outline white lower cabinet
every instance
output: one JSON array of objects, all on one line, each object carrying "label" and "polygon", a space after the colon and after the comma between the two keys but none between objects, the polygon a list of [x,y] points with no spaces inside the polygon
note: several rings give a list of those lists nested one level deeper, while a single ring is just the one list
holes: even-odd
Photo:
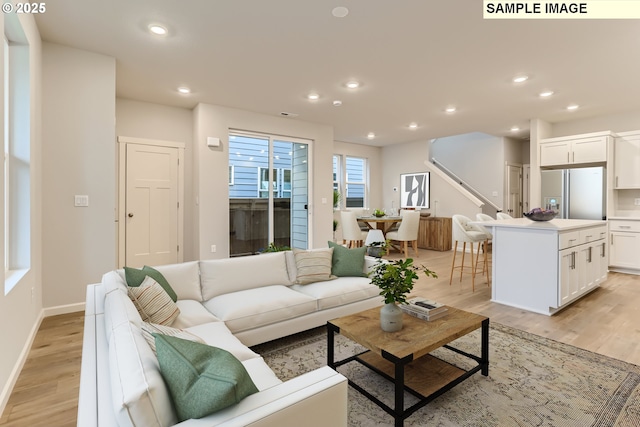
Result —
[{"label": "white lower cabinet", "polygon": [[640,270],[640,221],[632,220],[620,220],[617,219],[609,221],[609,265],[614,269],[620,269],[621,271],[632,270]]},{"label": "white lower cabinet", "polygon": [[[565,242],[576,245],[559,250],[559,279],[558,308],[576,299],[597,286],[607,278],[608,263],[606,253],[606,241],[598,229],[588,230],[588,235],[580,234],[579,239],[575,239],[575,232],[560,236],[560,243]],[[591,240],[592,236],[597,236],[595,240]]]}]

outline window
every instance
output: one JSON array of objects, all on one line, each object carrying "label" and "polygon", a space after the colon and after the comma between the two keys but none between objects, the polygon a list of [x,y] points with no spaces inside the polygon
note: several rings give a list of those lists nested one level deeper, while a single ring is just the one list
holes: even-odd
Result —
[{"label": "window", "polygon": [[338,190],[342,196],[339,208],[361,208],[365,207],[367,203],[368,181],[368,175],[367,160],[363,158],[347,156],[333,155],[333,186],[334,190]]},{"label": "window", "polygon": [[[30,150],[31,146],[30,121],[30,81],[29,46],[16,14],[5,14],[5,38],[3,43],[4,95],[4,115],[3,119],[4,131],[4,163],[3,167],[4,189],[4,234],[5,294],[11,291],[29,269],[31,264],[31,191]],[[7,26],[7,20],[16,20]]]}]

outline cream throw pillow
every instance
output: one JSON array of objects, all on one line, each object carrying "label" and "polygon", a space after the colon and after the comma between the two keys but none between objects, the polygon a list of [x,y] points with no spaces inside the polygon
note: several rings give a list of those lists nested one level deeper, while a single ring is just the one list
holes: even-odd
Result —
[{"label": "cream throw pillow", "polygon": [[154,353],[156,354],[155,336],[154,338],[153,333],[171,336],[199,343],[206,344],[203,339],[196,335],[185,330],[152,323],[144,322],[141,326],[142,334]]},{"label": "cream throw pillow", "polygon": [[180,313],[179,308],[163,288],[152,278],[147,276],[139,287],[128,287],[128,293],[130,298],[136,307],[143,321],[163,325],[170,326]]},{"label": "cream throw pillow", "polygon": [[297,271],[296,278],[296,283],[303,285],[321,281],[333,280],[337,277],[331,274],[332,262],[333,248],[322,248],[324,249],[303,250],[297,249],[293,249]]}]

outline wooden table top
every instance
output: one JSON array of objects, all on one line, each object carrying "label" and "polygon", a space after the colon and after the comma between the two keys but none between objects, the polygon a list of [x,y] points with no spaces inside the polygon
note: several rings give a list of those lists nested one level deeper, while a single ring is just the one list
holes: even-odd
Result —
[{"label": "wooden table top", "polygon": [[452,307],[448,307],[448,314],[442,318],[431,321],[426,321],[403,313],[403,328],[397,332],[384,332],[380,326],[380,306],[362,312],[328,321],[339,328],[341,334],[364,346],[380,356],[383,350],[399,358],[403,358],[413,354],[414,360],[436,349],[481,327],[483,321],[487,320],[487,317],[457,309]]}]

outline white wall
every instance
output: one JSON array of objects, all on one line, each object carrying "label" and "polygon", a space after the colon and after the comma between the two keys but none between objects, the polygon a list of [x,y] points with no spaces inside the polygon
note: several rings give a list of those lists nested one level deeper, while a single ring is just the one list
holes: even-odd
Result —
[{"label": "white wall", "polygon": [[[115,114],[115,58],[45,42],[43,46],[43,179],[43,306],[48,307],[82,304],[85,300],[86,285],[100,281],[103,274],[116,266],[115,200],[116,172]],[[74,195],[89,195],[89,207],[74,207]]]},{"label": "white wall", "polygon": [[[194,110],[194,196],[196,204],[194,219],[196,226],[194,237],[198,259],[225,258],[229,256],[228,152],[228,135],[230,129],[258,132],[312,140],[312,157],[310,163],[312,183],[309,207],[311,225],[310,236],[312,240],[311,247],[326,247],[327,241],[332,239],[332,175],[333,129],[329,126],[224,107],[207,104],[199,104]],[[216,148],[206,147],[206,137],[217,137],[221,139],[221,146]],[[210,250],[211,245],[217,245],[217,252],[212,254]],[[323,197],[328,202],[322,203]]]},{"label": "white wall", "polygon": [[[2,412],[25,359],[42,317],[42,272],[41,265],[42,248],[41,244],[42,232],[42,210],[41,199],[42,191],[41,120],[42,48],[38,31],[33,16],[25,14],[12,14],[0,19],[0,28],[4,34],[4,23],[11,20],[21,28],[29,47],[30,91],[30,114],[31,204],[31,264],[28,272],[6,296],[3,287],[0,291],[0,339],[2,346],[0,353],[0,413]],[[4,51],[0,56],[0,74],[4,69]],[[4,171],[0,175],[0,188],[4,189]],[[0,233],[4,242],[4,227],[0,227]],[[0,121],[0,127],[4,128],[4,121]],[[3,85],[0,89],[4,100]],[[0,112],[5,107],[0,104]],[[4,255],[3,248],[0,252]]]},{"label": "white wall", "polygon": [[116,136],[122,136],[178,142],[185,143],[184,174],[185,179],[184,188],[184,261],[197,260],[197,249],[194,243],[194,210],[195,206],[193,192],[193,110],[125,99],[117,98],[116,103]]},{"label": "white wall", "polygon": [[631,111],[622,113],[568,121],[552,124],[549,137],[559,137],[587,133],[604,131],[623,132],[634,131],[640,129],[640,111]]},{"label": "white wall", "polygon": [[[382,176],[383,180],[382,195],[386,207],[390,207],[390,203],[393,199],[396,208],[400,204],[399,192],[393,192],[393,187],[400,187],[400,174],[429,171],[425,163],[430,158],[429,151],[430,141],[418,141],[409,143],[395,145],[382,148],[383,170]],[[434,173],[430,173],[430,201],[431,207],[427,210],[432,216],[449,217],[455,214],[460,214],[474,218],[476,213],[482,211],[455,189]]]},{"label": "white wall", "polygon": [[500,208],[504,208],[504,139],[477,132],[468,134],[439,138],[431,146],[431,156],[434,157],[485,197]]}]

